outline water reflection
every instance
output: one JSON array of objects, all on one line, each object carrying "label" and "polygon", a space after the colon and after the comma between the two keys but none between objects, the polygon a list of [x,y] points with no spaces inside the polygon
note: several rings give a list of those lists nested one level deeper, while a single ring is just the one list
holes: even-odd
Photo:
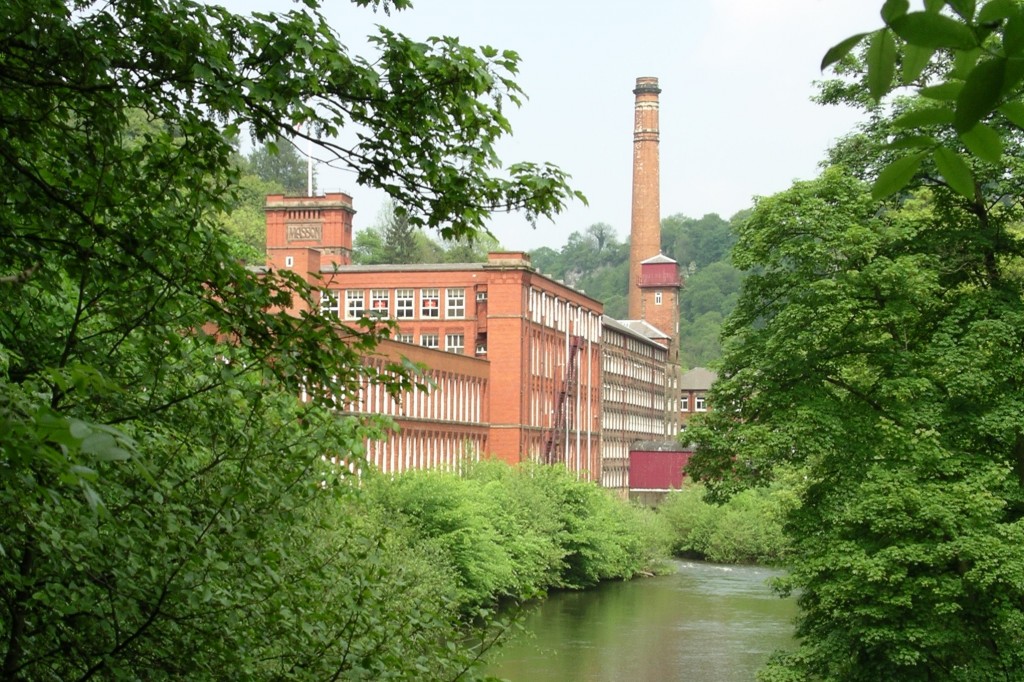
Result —
[{"label": "water reflection", "polygon": [[794,600],[781,600],[766,586],[766,580],[778,572],[754,567],[734,567],[682,561],[674,575],[604,585],[590,592],[554,594],[526,619],[526,634],[508,644],[488,672],[515,682],[588,682],[685,680],[689,682],[750,681],[771,651],[791,644],[792,620],[796,610]]}]

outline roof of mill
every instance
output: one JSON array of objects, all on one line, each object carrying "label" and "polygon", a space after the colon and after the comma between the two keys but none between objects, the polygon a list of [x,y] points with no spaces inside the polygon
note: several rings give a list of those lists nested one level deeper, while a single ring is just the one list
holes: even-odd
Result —
[{"label": "roof of mill", "polygon": [[655,327],[645,320],[617,320],[618,324],[622,325],[637,334],[639,334],[649,339],[665,339],[670,338],[670,335]]},{"label": "roof of mill", "polygon": [[706,368],[700,367],[696,367],[684,373],[679,380],[679,385],[682,390],[700,390],[704,391],[708,390],[717,378],[717,373]]},{"label": "roof of mill", "polygon": [[[659,332],[653,337],[638,330],[624,323],[625,321],[616,320],[606,315],[602,315],[602,326],[609,327],[640,340],[663,349],[667,349],[666,345],[654,340],[658,338],[668,338]],[[649,324],[644,323],[649,328],[658,331]]]}]

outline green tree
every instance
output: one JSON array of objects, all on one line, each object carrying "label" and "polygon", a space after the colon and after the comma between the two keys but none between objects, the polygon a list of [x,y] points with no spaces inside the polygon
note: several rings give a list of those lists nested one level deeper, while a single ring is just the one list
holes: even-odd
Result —
[{"label": "green tree", "polygon": [[379,229],[372,227],[368,229],[362,229],[355,233],[352,256],[353,262],[360,265],[372,265],[388,263],[385,255],[383,238]]},{"label": "green tree", "polygon": [[[280,136],[253,150],[246,158],[249,172],[253,173],[265,182],[280,186],[282,193],[303,196],[309,192],[308,160],[299,154],[293,142]],[[314,192],[315,190],[315,173],[314,175]]]},{"label": "green tree", "polygon": [[489,252],[501,250],[501,246],[497,239],[491,234],[485,234],[472,239],[465,239],[447,240],[442,246],[444,250],[443,262],[454,263],[471,263],[486,262]]},{"label": "green tree", "polygon": [[691,431],[701,445],[692,472],[708,481],[715,496],[769,479],[781,463],[796,462],[807,473],[787,528],[794,542],[794,569],[781,587],[799,591],[798,651],[778,657],[761,676],[765,680],[1024,680],[1020,632],[1024,616],[1024,437],[1021,425],[1023,304],[1018,269],[1022,247],[1019,236],[1022,82],[1024,7],[1017,1],[926,0],[924,10],[910,13],[906,0],[889,0],[882,6],[883,29],[849,38],[830,50],[823,62],[846,78],[826,84],[824,98],[860,103],[872,113],[868,125],[833,152],[857,177],[838,169],[759,203],[734,252],[737,263],[750,271],[735,313],[727,325],[727,345],[720,380],[711,392],[717,409]]},{"label": "green tree", "polygon": [[731,225],[716,214],[708,214],[700,219],[694,219],[678,214],[662,220],[662,252],[677,261],[681,267],[686,268],[692,263],[698,268],[702,268],[712,263],[728,259],[729,251],[735,240]]},{"label": "green tree", "polygon": [[417,231],[410,220],[407,212],[396,210],[394,204],[390,204],[385,213],[385,218],[381,230],[383,241],[383,254],[386,263],[405,264],[421,262],[418,245],[416,238]]},{"label": "green tree", "polygon": [[[233,137],[247,127],[259,142],[294,135],[297,123],[324,140],[321,150],[355,171],[361,183],[383,187],[421,223],[451,236],[473,236],[492,207],[518,207],[531,214],[556,212],[573,194],[557,168],[519,163],[502,172],[492,144],[510,130],[501,103],[518,100],[515,53],[464,48],[452,37],[421,43],[384,30],[372,37],[373,59],[354,58],[326,24],[314,0],[283,14],[238,15],[218,6],[186,1],[96,3],[14,0],[0,9],[0,158],[6,188],[0,211],[0,371],[0,674],[3,679],[392,679],[457,678],[473,658],[453,613],[374,551],[377,538],[352,531],[336,517],[347,489],[344,464],[359,464],[363,437],[380,432],[376,423],[337,418],[332,407],[368,381],[383,381],[396,393],[416,384],[415,370],[399,365],[376,372],[359,361],[388,330],[385,325],[351,328],[321,316],[272,314],[300,298],[315,310],[316,292],[287,272],[254,273],[238,258],[244,252],[219,221],[243,196]],[[328,140],[351,125],[366,131],[357,153]],[[403,9],[408,1],[356,3]]]},{"label": "green tree", "polygon": [[545,246],[532,250],[530,253],[532,266],[539,272],[543,274],[553,274],[555,269],[559,267],[559,254],[552,248]]},{"label": "green tree", "polygon": [[[788,528],[794,547],[793,570],[782,587],[799,591],[801,649],[776,661],[763,679],[922,680],[1020,679],[1021,649],[1019,640],[1024,594],[1016,578],[1024,564],[1020,410],[1024,369],[1019,351],[1024,311],[1019,285],[991,276],[986,237],[966,203],[942,186],[881,212],[865,184],[834,168],[817,181],[799,183],[787,192],[761,200],[740,234],[733,258],[749,271],[736,311],[726,325],[727,344],[718,381],[710,393],[717,410],[687,432],[700,446],[690,472],[709,483],[716,495],[769,480],[777,466],[792,464],[807,468],[800,506],[790,515]],[[1009,209],[990,215],[990,224],[1015,221],[1018,211]]]},{"label": "green tree", "polygon": [[740,271],[726,261],[717,261],[704,268],[698,269],[686,279],[686,285],[681,295],[680,306],[682,317],[686,320],[695,320],[705,313],[716,312],[726,317],[733,309],[740,290],[742,279]]},{"label": "green tree", "polygon": [[717,311],[709,311],[698,316],[694,319],[681,322],[680,329],[680,364],[685,368],[706,367],[715,363],[722,355],[721,335],[724,318],[723,314]]},{"label": "green tree", "polygon": [[266,258],[266,219],[265,208],[267,195],[285,191],[280,185],[265,180],[255,175],[243,172],[238,180],[236,197],[220,215],[220,221],[224,229],[241,243],[245,249],[244,256],[249,263],[262,264]]}]

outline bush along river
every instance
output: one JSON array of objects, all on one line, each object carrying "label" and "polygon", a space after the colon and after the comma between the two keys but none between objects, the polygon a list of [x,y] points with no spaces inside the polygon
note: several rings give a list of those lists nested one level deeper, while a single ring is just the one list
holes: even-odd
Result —
[{"label": "bush along river", "polygon": [[765,582],[780,571],[752,566],[729,566],[679,560],[674,574],[622,582],[607,583],[586,592],[555,592],[525,618],[525,631],[515,636],[497,654],[487,673],[514,682],[617,682],[623,680],[650,682],[681,680],[688,682],[750,682],[773,650],[793,646],[792,633],[796,608],[795,599],[780,599]]}]

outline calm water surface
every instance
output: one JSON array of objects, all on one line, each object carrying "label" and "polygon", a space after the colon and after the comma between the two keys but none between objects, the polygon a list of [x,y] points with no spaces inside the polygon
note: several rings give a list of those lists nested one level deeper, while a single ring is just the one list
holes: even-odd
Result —
[{"label": "calm water surface", "polygon": [[554,594],[526,618],[526,632],[512,641],[500,653],[488,673],[516,682],[653,682],[679,680],[689,682],[748,682],[774,649],[792,646],[792,622],[796,612],[795,600],[778,598],[765,583],[779,572],[755,567],[722,566],[697,562],[679,562],[677,574],[604,585],[588,592]]}]

